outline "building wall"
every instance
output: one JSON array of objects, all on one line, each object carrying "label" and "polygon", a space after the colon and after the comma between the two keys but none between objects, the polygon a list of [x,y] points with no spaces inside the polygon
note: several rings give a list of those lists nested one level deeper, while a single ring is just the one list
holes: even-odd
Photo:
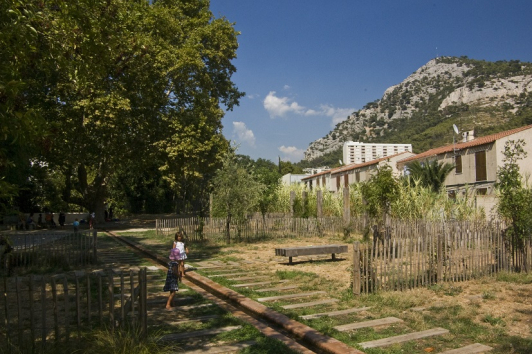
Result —
[{"label": "building wall", "polygon": [[302,174],[290,174],[290,173],[282,176],[281,180],[282,184],[286,185],[290,185],[296,183],[300,183],[302,178],[307,177],[308,177],[308,175]]},{"label": "building wall", "polygon": [[411,144],[375,144],[356,142],[349,141],[344,143],[343,148],[343,161],[346,165],[351,164],[358,164],[371,161],[380,158],[389,156],[407,151],[411,153],[412,149]]}]

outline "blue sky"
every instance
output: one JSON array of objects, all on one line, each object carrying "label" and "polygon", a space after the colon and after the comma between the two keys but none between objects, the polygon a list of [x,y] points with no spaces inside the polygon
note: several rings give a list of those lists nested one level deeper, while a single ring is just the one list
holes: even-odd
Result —
[{"label": "blue sky", "polygon": [[346,0],[211,0],[211,10],[215,17],[226,17],[240,31],[238,57],[234,62],[237,70],[233,80],[240,90],[247,94],[233,111],[227,112],[223,120],[225,136],[239,145],[238,153],[248,155],[254,159],[263,158],[276,162],[278,158],[295,162],[303,159],[303,153],[311,142],[326,135],[338,123],[367,103],[381,98],[387,88],[400,82],[417,69],[437,56],[463,56],[486,61],[509,60],[532,61],[532,0],[501,1],[483,0],[381,0],[366,1]]}]

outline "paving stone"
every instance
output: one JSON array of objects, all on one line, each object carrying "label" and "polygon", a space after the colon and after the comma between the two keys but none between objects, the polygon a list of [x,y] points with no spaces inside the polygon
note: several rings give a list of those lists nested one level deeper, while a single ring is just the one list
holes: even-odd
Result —
[{"label": "paving stone", "polygon": [[320,294],[326,294],[326,292],[324,291],[314,291],[312,292],[301,293],[293,294],[276,296],[260,298],[257,299],[257,301],[262,302],[272,301],[288,299],[310,296]]},{"label": "paving stone", "polygon": [[347,331],[363,328],[380,326],[403,322],[404,321],[400,319],[395,317],[388,317],[384,318],[359,322],[353,323],[332,327],[335,329],[342,332]]},{"label": "paving stone", "polygon": [[265,275],[263,276],[251,276],[247,277],[231,278],[227,280],[236,281],[254,280],[256,279],[258,280],[261,279],[266,279],[271,277],[269,275]]},{"label": "paving stone", "polygon": [[471,345],[470,345],[460,348],[450,350],[440,353],[443,354],[471,354],[484,353],[492,350],[494,348],[482,344],[476,343]]},{"label": "paving stone", "polygon": [[278,291],[289,290],[298,288],[298,286],[296,285],[292,285],[288,286],[280,287],[276,287],[260,289],[254,290],[257,292],[273,292]]},{"label": "paving stone", "polygon": [[326,304],[334,303],[340,301],[337,299],[323,299],[325,300],[320,300],[311,302],[301,303],[289,305],[282,306],[282,308],[287,309],[293,309],[307,307],[315,306],[319,305]]},{"label": "paving stone", "polygon": [[242,284],[236,284],[232,286],[237,288],[242,287],[250,287],[254,286],[265,285],[275,283],[284,283],[290,281],[288,280],[282,280],[278,281],[274,280],[270,280],[272,281],[258,282]]},{"label": "paving stone", "polygon": [[182,352],[185,354],[215,354],[230,353],[234,353],[240,350],[251,346],[257,343],[254,341],[249,341],[245,342],[236,343],[231,345],[227,345],[212,347],[203,347],[199,349],[188,351]]},{"label": "paving stone", "polygon": [[386,346],[394,344],[428,337],[446,334],[450,332],[446,329],[440,328],[435,328],[429,330],[411,333],[403,335],[395,336],[381,339],[377,340],[359,343],[364,349],[369,348],[373,348]]},{"label": "paving stone", "polygon": [[363,307],[359,308],[353,308],[342,310],[313,314],[300,316],[300,318],[305,319],[312,319],[327,316],[331,316],[329,317],[335,316],[339,316],[348,314],[353,313],[365,311],[370,309],[372,307]]}]

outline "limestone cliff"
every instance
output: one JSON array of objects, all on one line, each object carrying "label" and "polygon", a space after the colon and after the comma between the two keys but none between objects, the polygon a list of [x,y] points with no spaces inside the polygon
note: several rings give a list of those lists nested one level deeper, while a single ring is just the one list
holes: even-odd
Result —
[{"label": "limestone cliff", "polygon": [[[311,160],[328,153],[340,149],[345,141],[379,142],[379,138],[386,137],[393,140],[394,132],[399,132],[407,126],[414,124],[424,127],[423,131],[418,129],[416,134],[425,134],[434,138],[442,134],[438,132],[438,125],[449,126],[451,117],[454,121],[460,121],[464,129],[476,129],[480,124],[483,129],[512,120],[515,115],[532,106],[532,64],[515,61],[489,62],[469,59],[464,57],[441,57],[432,60],[417,70],[400,83],[387,89],[381,99],[368,103],[360,110],[355,112],[337,126],[324,137],[311,143],[305,153],[305,160]],[[399,143],[413,143],[410,141],[388,141]]]}]

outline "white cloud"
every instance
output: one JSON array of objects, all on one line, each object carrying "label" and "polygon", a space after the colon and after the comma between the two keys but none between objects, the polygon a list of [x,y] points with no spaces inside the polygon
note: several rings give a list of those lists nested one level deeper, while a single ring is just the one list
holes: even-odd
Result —
[{"label": "white cloud", "polygon": [[332,118],[331,126],[333,126],[333,127],[340,122],[345,120],[351,113],[355,111],[355,109],[353,108],[335,108],[329,105],[322,105],[321,107],[321,111],[320,111],[322,114]]},{"label": "white cloud", "polygon": [[294,113],[300,115],[305,114],[305,107],[301,106],[296,102],[292,102],[288,97],[277,97],[275,91],[270,91],[264,100],[263,104],[265,109],[269,112],[271,118],[280,117],[284,117],[288,113]]},{"label": "white cloud", "polygon": [[249,94],[248,93],[247,98],[252,100],[259,97],[261,96],[257,94]]},{"label": "white cloud", "polygon": [[288,85],[284,85],[283,89],[285,90],[289,90],[290,88],[290,86]]},{"label": "white cloud", "polygon": [[247,143],[250,147],[255,147],[255,137],[253,131],[247,128],[244,122],[240,122],[236,121],[234,122],[233,123],[233,136],[235,136],[238,138],[239,142],[243,142]]},{"label": "white cloud", "polygon": [[293,146],[289,146],[287,147],[283,145],[284,146],[282,146],[278,148],[284,155],[283,160],[295,161],[299,161],[303,159],[304,155],[304,151],[303,149],[299,149]]},{"label": "white cloud", "polygon": [[333,127],[340,122],[345,120],[356,109],[352,108],[336,108],[330,105],[321,104],[319,109],[308,109],[305,107],[300,105],[288,97],[277,97],[275,91],[270,91],[264,100],[264,107],[268,112],[271,118],[279,117],[283,117],[290,113],[303,116],[325,116],[331,118],[331,127]]}]

